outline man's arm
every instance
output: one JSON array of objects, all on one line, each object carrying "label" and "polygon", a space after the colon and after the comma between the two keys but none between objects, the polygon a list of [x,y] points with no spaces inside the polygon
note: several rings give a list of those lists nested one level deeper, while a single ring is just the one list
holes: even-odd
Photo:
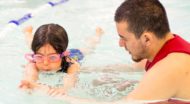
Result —
[{"label": "man's arm", "polygon": [[[161,100],[168,99],[174,96],[176,93],[182,81],[184,74],[182,69],[181,68],[182,64],[183,66],[183,59],[182,59],[180,54],[174,53],[170,54],[167,57],[160,61],[147,72],[145,74],[142,80],[136,88],[135,90],[130,93],[129,94],[126,98],[128,100]],[[177,61],[180,60],[182,61]]]}]

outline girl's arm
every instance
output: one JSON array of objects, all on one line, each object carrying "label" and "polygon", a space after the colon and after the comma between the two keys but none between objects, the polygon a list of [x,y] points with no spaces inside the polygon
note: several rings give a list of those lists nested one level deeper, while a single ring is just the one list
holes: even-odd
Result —
[{"label": "girl's arm", "polygon": [[31,63],[28,63],[25,67],[23,78],[21,81],[19,87],[22,89],[27,90],[31,91],[29,90],[34,90],[39,92],[46,93],[49,95],[53,96],[54,95],[63,94],[65,90],[64,90],[61,88],[54,88],[47,85],[41,84],[42,83],[37,83],[39,71],[36,68],[35,63],[29,62]]},{"label": "girl's arm", "polygon": [[77,82],[78,78],[78,74],[80,70],[80,64],[76,61],[73,59],[69,58],[65,59],[68,60],[66,61],[72,63],[68,69],[67,74],[68,75],[64,76],[63,81],[64,85],[63,83],[63,87],[59,88],[50,88],[48,91],[48,95],[54,96],[63,95],[67,93],[70,89],[74,87]]},{"label": "girl's arm", "polygon": [[72,59],[70,59],[71,64],[72,63],[68,69],[67,74],[66,78],[65,76],[64,79],[64,88],[67,92],[70,88],[74,87],[78,79],[78,76],[77,76],[80,70],[80,64],[76,61]]},{"label": "girl's arm", "polygon": [[[30,89],[32,87],[30,86],[29,85],[28,83],[34,83],[35,82],[38,80],[38,70],[36,68],[35,63],[29,62],[31,63],[29,63],[25,66],[23,78],[20,84],[20,88],[26,89]],[[27,83],[25,82],[29,82]]]}]

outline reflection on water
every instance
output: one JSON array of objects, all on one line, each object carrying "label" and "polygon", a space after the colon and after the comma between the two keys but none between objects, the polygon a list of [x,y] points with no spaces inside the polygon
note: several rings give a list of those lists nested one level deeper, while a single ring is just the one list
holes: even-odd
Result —
[{"label": "reflection on water", "polygon": [[65,73],[59,72],[60,73],[52,72],[41,72],[39,75],[39,79],[38,83],[42,83],[41,84],[49,86],[59,88],[57,87],[62,87],[64,83],[63,80],[64,77],[68,77],[67,76]]},{"label": "reflection on water", "polygon": [[[85,99],[86,97],[90,98],[94,98],[98,100],[109,101],[117,100],[123,98],[121,97],[125,96],[134,89],[134,88],[138,83],[139,78],[142,76],[142,73],[137,73],[129,74],[125,74],[125,78],[122,74],[124,73],[118,73],[120,72],[114,73],[104,73],[100,72],[95,73],[91,72],[93,73],[81,73],[79,77],[81,77],[78,79],[80,79],[75,89],[72,90],[70,94],[74,96],[80,96],[81,98],[81,93],[85,94],[83,96]],[[132,76],[133,76],[133,74],[136,75],[136,78],[129,80],[128,78]],[[78,92],[79,91],[81,92]]]}]

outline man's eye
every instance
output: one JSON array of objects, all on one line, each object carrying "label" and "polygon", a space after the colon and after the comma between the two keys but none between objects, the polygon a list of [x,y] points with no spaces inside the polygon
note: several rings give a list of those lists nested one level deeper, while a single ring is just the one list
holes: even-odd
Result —
[{"label": "man's eye", "polygon": [[122,37],[121,39],[125,41],[127,41],[127,39]]}]

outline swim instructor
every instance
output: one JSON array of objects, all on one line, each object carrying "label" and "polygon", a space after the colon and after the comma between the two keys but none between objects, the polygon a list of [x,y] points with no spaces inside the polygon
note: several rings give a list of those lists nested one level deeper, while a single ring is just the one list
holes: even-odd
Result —
[{"label": "swim instructor", "polygon": [[147,62],[145,66],[146,72],[143,78],[139,84],[125,99],[138,100],[157,100],[175,98],[185,99],[190,100],[190,43],[181,38],[180,36],[175,34],[170,31],[167,15],[165,10],[162,4],[157,0],[126,0],[120,5],[116,11],[115,16],[116,25],[118,33],[120,38],[119,43],[120,46],[125,48],[129,52],[132,57],[134,61],[138,62],[144,59],[147,59]]}]

